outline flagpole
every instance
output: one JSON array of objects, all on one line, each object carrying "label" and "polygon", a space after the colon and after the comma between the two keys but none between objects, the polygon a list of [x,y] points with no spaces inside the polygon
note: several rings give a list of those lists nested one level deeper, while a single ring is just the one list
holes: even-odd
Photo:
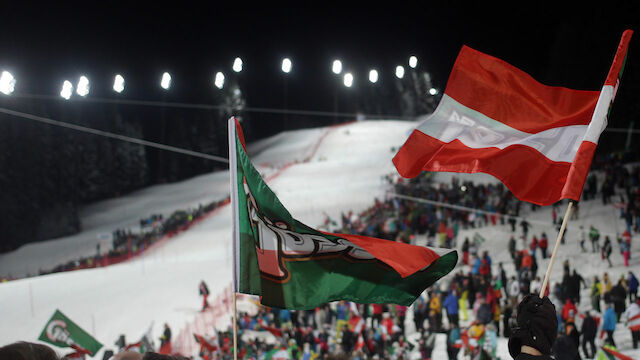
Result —
[{"label": "flagpole", "polygon": [[559,247],[559,245],[563,236],[574,202],[573,200],[570,200],[566,211],[564,216],[560,230],[558,234],[552,255],[542,284],[539,296],[541,298],[543,298],[553,266]]},{"label": "flagpole", "polygon": [[237,243],[239,235],[238,210],[238,182],[236,150],[236,119],[232,116],[228,122],[229,148],[230,183],[230,197],[232,213],[232,236],[231,236],[233,256],[233,283],[232,287],[233,293],[233,314],[232,318],[233,324],[233,348],[234,360],[237,360],[237,301],[238,281],[238,253]]},{"label": "flagpole", "polygon": [[237,298],[235,290],[233,293],[233,346],[234,360],[237,360],[237,307],[236,302]]}]

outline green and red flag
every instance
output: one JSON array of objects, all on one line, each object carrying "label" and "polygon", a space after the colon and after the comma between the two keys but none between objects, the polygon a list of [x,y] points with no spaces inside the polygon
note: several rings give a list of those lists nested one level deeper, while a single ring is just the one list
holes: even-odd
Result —
[{"label": "green and red flag", "polygon": [[71,348],[81,352],[86,352],[92,356],[96,354],[103,345],[72,321],[57,309],[53,315],[47,323],[40,335],[39,340],[46,342],[58,347],[65,348]]},{"label": "green and red flag", "polygon": [[232,117],[229,122],[231,197],[233,216],[234,286],[236,292],[261,296],[262,304],[279,308],[296,309],[312,309],[330,301],[347,300],[359,303],[393,303],[408,306],[427,288],[454,268],[457,261],[456,250],[424,247],[386,240],[350,234],[337,234],[316,230],[294,219],[257,172],[247,155],[241,127]]}]

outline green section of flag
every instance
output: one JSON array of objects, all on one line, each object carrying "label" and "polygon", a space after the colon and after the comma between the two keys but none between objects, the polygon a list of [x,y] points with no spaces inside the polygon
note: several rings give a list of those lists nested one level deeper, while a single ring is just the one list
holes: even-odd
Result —
[{"label": "green section of flag", "polygon": [[93,356],[103,346],[90,335],[72,321],[57,309],[53,315],[47,323],[40,335],[39,340],[49,343],[55,346],[63,348],[75,345],[90,352]]},{"label": "green section of flag", "polygon": [[[408,306],[428,287],[453,269],[457,261],[457,253],[452,251],[436,260],[425,269],[403,278],[394,270],[379,260],[358,256],[349,252],[354,248],[347,246],[342,238],[322,233],[305,225],[294,219],[263,180],[248,158],[240,141],[236,136],[239,220],[239,244],[236,249],[239,253],[238,292],[261,296],[262,304],[279,308],[298,309],[313,309],[327,302],[338,300],[348,300],[360,303],[393,303]],[[267,247],[274,250],[276,261],[271,263],[275,269],[284,272],[279,275],[274,272],[261,271],[258,257],[262,257],[263,265]],[[283,254],[283,248],[301,250],[293,255],[291,251]]]}]

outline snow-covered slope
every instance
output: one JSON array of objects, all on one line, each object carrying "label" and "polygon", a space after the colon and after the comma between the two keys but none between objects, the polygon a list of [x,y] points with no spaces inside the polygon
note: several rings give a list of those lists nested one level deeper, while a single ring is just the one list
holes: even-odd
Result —
[{"label": "snow-covered slope", "polygon": [[[202,279],[208,283],[213,297],[231,282],[230,215],[228,207],[224,207],[214,215],[136,260],[107,267],[41,276],[0,284],[0,345],[19,340],[35,341],[48,318],[58,308],[109,348],[121,333],[131,340],[139,338],[153,321],[152,334],[157,340],[166,321],[175,334],[196,316],[201,304],[197,285]],[[356,122],[343,126],[286,132],[249,145],[249,152],[254,163],[265,177],[277,175],[268,183],[295,218],[311,226],[318,226],[326,214],[337,219],[342,211],[359,211],[371,205],[375,197],[382,198],[386,191],[382,177],[395,172],[391,158],[415,124],[397,121]],[[154,213],[167,213],[223,197],[228,194],[228,171],[204,175],[175,184],[155,186],[117,199],[101,202],[83,209],[81,216],[84,231],[79,235],[30,245],[0,257],[0,274],[10,271],[21,274],[80,255],[91,254],[95,251],[96,234],[119,228],[136,227],[139,219]],[[614,242],[613,269],[604,265],[597,254],[581,253],[576,239],[579,225],[587,227],[593,223],[603,233],[614,234],[623,230],[623,222],[611,205],[603,206],[599,199],[581,203],[579,219],[570,223],[567,242],[561,249],[551,281],[560,281],[562,261],[566,258],[588,279],[607,270],[614,280],[626,271]],[[495,263],[503,262],[507,271],[512,271],[511,259],[505,247],[511,230],[501,225],[480,230],[487,240],[482,248],[490,251]],[[524,211],[534,225],[530,233],[540,234],[543,230],[553,239],[555,231],[551,224],[551,208],[541,208],[532,213],[527,205]],[[616,340],[622,349],[630,348],[629,332],[621,325]],[[473,181],[491,182],[496,180],[486,175],[460,175]],[[640,269],[640,252],[633,248],[631,269]],[[499,352],[507,359],[506,340],[501,340]],[[460,238],[473,236],[474,230],[461,231]],[[435,355],[445,356],[444,346],[437,346]],[[452,174],[437,174],[442,181],[449,181]],[[539,261],[540,274],[546,267],[546,262]],[[585,297],[580,310],[589,308]],[[640,354],[624,351],[639,358]]]}]

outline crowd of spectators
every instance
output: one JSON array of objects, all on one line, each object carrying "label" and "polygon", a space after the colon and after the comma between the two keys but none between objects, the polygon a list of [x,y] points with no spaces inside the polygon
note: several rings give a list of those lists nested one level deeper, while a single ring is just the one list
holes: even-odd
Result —
[{"label": "crowd of spectators", "polygon": [[[41,275],[107,265],[121,262],[139,254],[156,242],[166,236],[171,236],[178,232],[185,230],[196,221],[221,206],[229,203],[229,197],[221,200],[211,202],[204,206],[200,204],[197,208],[175,211],[165,218],[162,214],[155,214],[139,220],[140,226],[139,231],[134,231],[130,228],[126,229],[116,229],[111,233],[112,245],[105,253],[101,251],[100,242],[96,246],[96,254],[89,256],[85,256],[57,265],[50,269],[41,269],[37,275]],[[17,279],[10,275],[0,278],[0,282]]]}]

